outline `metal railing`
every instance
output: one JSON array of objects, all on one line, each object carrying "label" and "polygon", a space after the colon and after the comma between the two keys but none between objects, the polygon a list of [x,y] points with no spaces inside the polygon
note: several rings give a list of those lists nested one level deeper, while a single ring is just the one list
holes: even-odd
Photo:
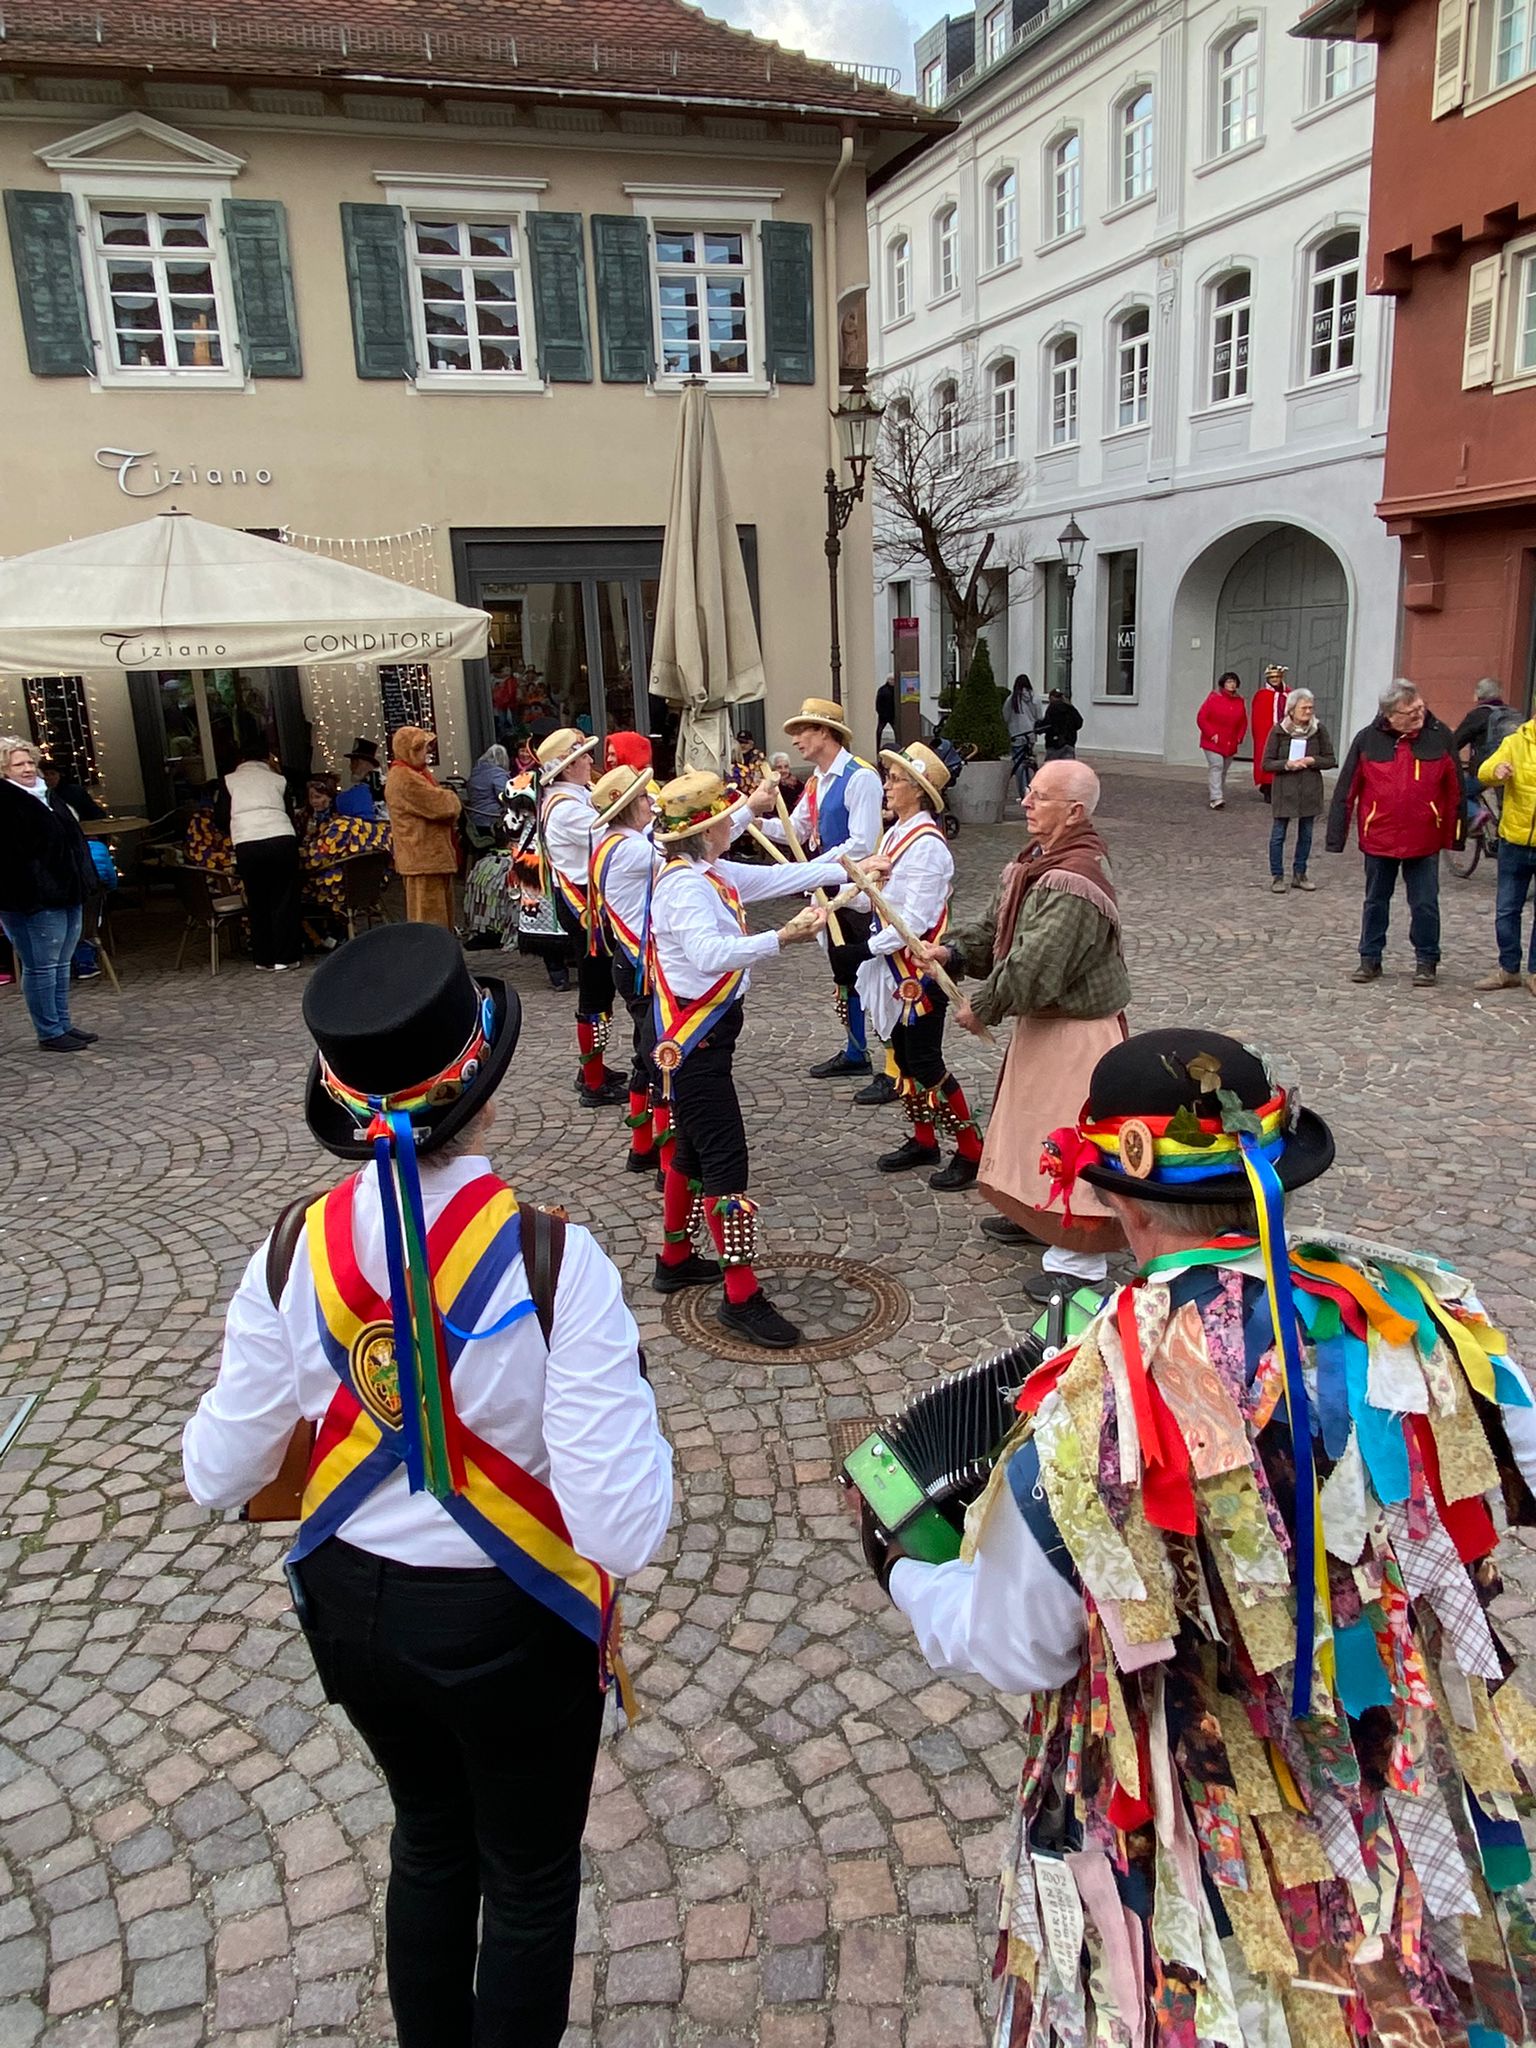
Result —
[{"label": "metal railing", "polygon": [[981,58],[971,66],[946,80],[945,98],[947,99],[986,72],[995,68],[1023,46],[1033,41],[1065,14],[1076,11],[1085,4],[1087,0],[1048,0],[1048,4],[1013,31],[1003,48],[995,56]]}]

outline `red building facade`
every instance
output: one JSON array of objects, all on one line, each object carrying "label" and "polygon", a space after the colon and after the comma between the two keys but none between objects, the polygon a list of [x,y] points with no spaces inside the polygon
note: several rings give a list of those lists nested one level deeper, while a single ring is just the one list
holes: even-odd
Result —
[{"label": "red building facade", "polygon": [[1419,683],[1433,708],[1453,723],[1470,704],[1473,683],[1484,674],[1499,679],[1508,700],[1529,708],[1536,692],[1536,0],[1323,0],[1297,24],[1300,37],[1372,42],[1378,50],[1367,285],[1397,302],[1384,492],[1377,510],[1401,545],[1402,602],[1398,672]]}]

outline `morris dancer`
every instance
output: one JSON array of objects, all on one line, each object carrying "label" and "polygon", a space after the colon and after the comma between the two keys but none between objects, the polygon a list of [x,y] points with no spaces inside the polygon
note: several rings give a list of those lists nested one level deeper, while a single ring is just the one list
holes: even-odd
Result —
[{"label": "morris dancer", "polygon": [[[929,1175],[928,1185],[940,1191],[963,1189],[975,1182],[982,1148],[979,1131],[962,1088],[948,1068],[941,1045],[949,999],[906,949],[896,929],[880,921],[877,913],[869,942],[870,958],[859,968],[857,988],[868,1023],[891,1047],[900,1078],[899,1089],[913,1133],[901,1146],[876,1160],[881,1173],[895,1173],[940,1165],[937,1128],[953,1130],[958,1148],[950,1163]],[[939,820],[950,772],[932,748],[916,742],[908,750],[884,750],[886,807],[895,818],[866,864],[870,877],[915,937],[936,946],[946,930],[955,863]]]},{"label": "morris dancer", "polygon": [[626,1100],[625,1077],[606,1066],[603,1056],[608,1040],[614,994],[611,964],[606,946],[589,925],[587,907],[593,829],[596,821],[590,790],[593,773],[592,753],[599,741],[570,727],[550,733],[536,749],[542,792],[539,819],[541,849],[559,923],[571,942],[569,958],[577,970],[577,1038],[580,1062],[575,1088],[584,1107],[598,1108]]},{"label": "morris dancer", "polygon": [[[654,1062],[670,1095],[675,1143],[665,1179],[662,1247],[652,1285],[662,1295],[724,1277],[719,1320],[755,1345],[786,1349],[800,1342],[800,1333],[763,1295],[755,1271],[757,1205],[746,1195],[749,1162],[746,1133],[731,1071],[751,966],[822,930],[826,913],[808,907],[777,931],[747,935],[743,903],[781,898],[846,881],[842,868],[830,861],[758,867],[721,860],[738,829],[735,797],[713,773],[693,772],[669,782],[661,792],[657,836],[670,855],[654,887],[650,923],[650,958],[656,1014]],[[718,1254],[718,1265],[691,1250],[693,1227],[701,1215]]]},{"label": "morris dancer", "polygon": [[[860,859],[872,852],[882,833],[881,780],[877,770],[848,751],[853,736],[839,705],[828,700],[806,698],[799,713],[785,722],[784,729],[814,771],[790,817],[796,835],[807,854],[832,859],[845,852]],[[834,979],[839,1015],[847,1031],[844,1050],[808,1069],[811,1078],[826,1079],[871,1071],[862,1004],[856,986],[858,967],[867,959],[871,917],[863,911],[837,912],[844,943],[836,945],[828,934],[827,955]],[[780,843],[789,843],[783,824],[771,816],[772,790],[751,797],[752,809],[761,814],[766,834]],[[880,1075],[853,1098],[862,1104],[893,1100],[897,1089],[888,1075]]]},{"label": "morris dancer", "polygon": [[276,1479],[297,1425],[316,1429],[289,1581],[326,1696],[342,1707],[383,1772],[396,1811],[384,1919],[388,1984],[402,2048],[557,2048],[566,2028],[580,1886],[580,1845],[601,1728],[616,1576],[640,1570],[662,1543],[673,1504],[672,1470],[617,1271],[587,1231],[523,1209],[481,1153],[519,1030],[518,998],[497,980],[474,981],[450,932],[397,923],[365,932],[318,966],[304,994],[304,1018],[319,1048],[305,1105],[311,1133],[352,1172],[324,1198],[294,1205],[250,1262],[229,1308],[220,1374],[183,1434],[187,1489],[206,1507],[233,1508]]},{"label": "morris dancer", "polygon": [[1536,1417],[1528,1384],[1470,1284],[1440,1260],[1302,1230],[1287,1248],[1283,1197],[1328,1170],[1333,1137],[1234,1039],[1193,1027],[1140,1033],[1098,1061],[1081,1122],[1056,1134],[1051,1152],[1066,1190],[1087,1181],[1111,1204],[1140,1268],[1070,1352],[1058,1353],[1025,1383],[1019,1424],[971,1515],[961,1560],[929,1566],[883,1548],[866,1517],[866,1547],[936,1670],[968,1671],[1026,1700],[1024,1772],[1003,1871],[998,2048],[1085,2042],[1419,2048],[1529,2040],[1536,2031],[1536,1928],[1520,1814],[1536,1790],[1536,1716],[1490,1623],[1499,1590],[1489,1492],[1500,1485],[1511,1521],[1536,1521]]},{"label": "morris dancer", "polygon": [[615,989],[630,1014],[633,1028],[633,1056],[628,1085],[628,1126],[632,1135],[625,1168],[633,1173],[665,1168],[670,1150],[670,1104],[657,1099],[651,1053],[654,1046],[654,1010],[645,967],[646,917],[658,859],[652,837],[655,809],[650,790],[649,760],[637,766],[615,765],[592,786],[592,801],[598,813],[593,835],[590,898],[595,923],[609,949]]}]

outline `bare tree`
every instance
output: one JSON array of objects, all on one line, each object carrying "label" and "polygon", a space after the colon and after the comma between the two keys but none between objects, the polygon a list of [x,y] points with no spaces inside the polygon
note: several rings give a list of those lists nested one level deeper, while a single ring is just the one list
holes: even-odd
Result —
[{"label": "bare tree", "polygon": [[927,395],[909,378],[884,385],[885,414],[874,463],[875,556],[890,575],[918,561],[925,563],[952,622],[958,677],[964,678],[981,631],[1007,606],[1007,577],[985,573],[1020,565],[1021,559],[1011,547],[998,547],[996,530],[1016,506],[1023,480],[1017,464],[993,462],[990,425],[973,377],[940,380]]}]

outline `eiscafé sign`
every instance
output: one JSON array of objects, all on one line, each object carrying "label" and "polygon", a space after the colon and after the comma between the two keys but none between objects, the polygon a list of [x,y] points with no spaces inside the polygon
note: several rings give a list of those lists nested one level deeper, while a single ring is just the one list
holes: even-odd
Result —
[{"label": "eiscaf\u00e9 sign", "polygon": [[274,479],[270,469],[259,467],[188,464],[178,465],[161,460],[155,451],[137,451],[103,446],[94,451],[95,464],[114,473],[121,494],[136,499],[149,498],[168,490],[199,486],[269,486]]}]

